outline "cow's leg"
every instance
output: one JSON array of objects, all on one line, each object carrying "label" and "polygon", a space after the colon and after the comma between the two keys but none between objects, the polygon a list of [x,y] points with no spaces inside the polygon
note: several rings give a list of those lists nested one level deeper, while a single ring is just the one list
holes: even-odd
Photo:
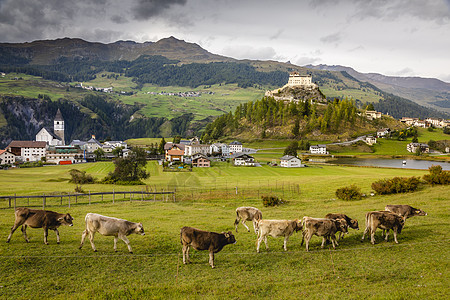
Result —
[{"label": "cow's leg", "polygon": [[59,232],[57,228],[54,229],[54,230],[56,234],[57,240],[57,244],[60,244],[60,237]]},{"label": "cow's leg", "polygon": [[393,229],[393,234],[395,243],[398,244],[397,235],[397,230]]},{"label": "cow's leg", "polygon": [[245,223],[246,220],[243,219],[241,223],[244,225],[248,232],[250,232],[250,229],[249,228]]},{"label": "cow's leg", "polygon": [[214,264],[214,252],[210,251],[209,254],[209,263],[213,269],[215,267]]},{"label": "cow's leg", "polygon": [[234,223],[236,232],[238,232],[238,225],[240,221],[239,215],[238,217],[237,215],[235,222]]},{"label": "cow's leg", "polygon": [[48,228],[44,227],[43,230],[44,228],[44,244],[48,245],[48,240],[47,242],[48,234]]},{"label": "cow's leg", "polygon": [[183,264],[185,264],[190,263],[189,256],[189,245],[184,245],[184,243],[182,248],[183,256]]},{"label": "cow's leg", "polygon": [[374,230],[370,230],[371,239],[371,243],[374,244],[375,244],[375,233],[376,229]]},{"label": "cow's leg", "polygon": [[11,231],[8,237],[6,242],[9,243],[10,239],[11,239],[12,235],[18,227],[22,225],[24,223],[19,222],[15,222],[13,226],[11,227]]},{"label": "cow's leg", "polygon": [[80,249],[83,247],[86,236],[88,233],[87,229],[83,231],[81,241],[79,248]]},{"label": "cow's leg", "polygon": [[389,233],[389,229],[387,229],[386,232],[385,241],[388,242]]},{"label": "cow's leg", "polygon": [[89,238],[91,245],[92,248],[94,252],[97,252],[97,250],[94,244],[94,237],[95,233],[94,231],[90,231],[89,234]]},{"label": "cow's leg", "polygon": [[284,250],[287,251],[287,242],[289,238],[289,236],[286,236],[284,240]]},{"label": "cow's leg", "polygon": [[308,253],[309,249],[309,243],[312,236],[312,233],[311,235],[308,231],[305,236],[307,237],[305,237],[306,245],[306,250]]},{"label": "cow's leg", "polygon": [[361,241],[363,241],[365,237],[366,234],[371,234],[369,233],[370,229],[369,227],[366,227],[363,233]]},{"label": "cow's leg", "polygon": [[322,241],[321,248],[324,248],[325,243],[327,239],[324,235],[322,238]]},{"label": "cow's leg", "polygon": [[118,237],[114,236],[114,251],[117,252],[117,245]]},{"label": "cow's leg", "polygon": [[264,237],[263,236],[259,236],[257,242],[257,250],[256,248],[258,254],[260,252],[259,248],[260,250],[260,245],[262,240],[263,240]]},{"label": "cow's leg", "polygon": [[258,232],[258,225],[257,224],[258,222],[255,218],[253,221],[253,225],[255,234],[259,233]]},{"label": "cow's leg", "polygon": [[337,243],[336,238],[334,234],[331,235],[331,240],[334,251],[336,249],[336,245]]},{"label": "cow's leg", "polygon": [[124,241],[128,248],[129,252],[129,253],[133,253],[132,250],[131,245],[130,247],[130,243],[128,239],[125,235],[119,235],[118,237]]},{"label": "cow's leg", "polygon": [[267,240],[267,236],[265,236],[264,239],[265,244],[266,248],[266,250],[269,249]]},{"label": "cow's leg", "polygon": [[29,241],[29,239],[28,239],[26,231],[27,225],[25,224],[26,225],[22,225],[21,230],[25,240],[26,240],[27,244]]}]

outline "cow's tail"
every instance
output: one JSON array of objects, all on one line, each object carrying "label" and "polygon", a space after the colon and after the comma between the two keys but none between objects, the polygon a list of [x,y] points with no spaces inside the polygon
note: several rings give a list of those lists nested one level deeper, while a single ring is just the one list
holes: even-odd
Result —
[{"label": "cow's tail", "polygon": [[234,226],[238,225],[240,220],[239,213],[236,209],[236,218],[234,224]]}]

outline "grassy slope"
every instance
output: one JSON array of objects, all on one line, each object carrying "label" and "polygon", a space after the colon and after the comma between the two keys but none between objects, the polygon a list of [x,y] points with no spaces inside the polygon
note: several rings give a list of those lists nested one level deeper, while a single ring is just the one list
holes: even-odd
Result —
[{"label": "grassy slope", "polygon": [[[112,204],[74,205],[69,209],[65,207],[52,207],[55,211],[70,212],[75,219],[73,227],[60,228],[62,244],[57,245],[52,231],[49,235],[50,246],[42,245],[42,229],[28,229],[30,243],[26,245],[19,231],[15,233],[10,244],[0,243],[1,267],[1,296],[7,298],[163,298],[276,298],[290,299],[306,296],[313,298],[426,298],[443,299],[448,294],[449,258],[447,250],[450,200],[447,187],[426,187],[413,194],[389,196],[377,196],[354,202],[333,200],[335,188],[353,182],[367,192],[371,182],[384,177],[422,175],[425,171],[411,170],[330,167],[289,170],[277,168],[237,168],[222,164],[218,167],[209,169],[197,169],[192,173],[163,174],[153,162],[149,167],[153,175],[146,183],[163,186],[170,182],[177,182],[181,193],[185,192],[183,185],[192,185],[198,188],[218,187],[211,199],[206,192],[193,193],[194,197],[180,202],[127,202]],[[309,254],[300,245],[300,233],[293,235],[288,244],[288,254],[281,251],[282,239],[269,238],[269,251],[262,247],[262,253],[256,255],[255,246],[256,236],[243,230],[242,225],[236,236],[237,244],[226,246],[216,257],[216,269],[212,270],[207,264],[207,252],[191,251],[193,264],[184,267],[181,263],[179,237],[179,228],[186,225],[216,231],[233,230],[234,209],[242,204],[261,207],[265,218],[280,219],[300,218],[305,215],[319,217],[329,212],[344,212],[360,221],[361,231],[351,231],[336,251],[320,249],[320,238],[313,237]],[[428,211],[428,216],[409,219],[405,229],[399,237],[400,244],[396,245],[391,240],[374,245],[359,242],[363,227],[363,216],[366,211],[384,208],[387,203],[408,203]],[[81,251],[77,249],[83,227],[83,217],[88,211],[143,222],[147,236],[129,236],[135,254],[127,254],[125,245],[120,241],[118,245],[119,252],[114,254],[112,237],[95,236],[98,253],[93,253],[88,242]],[[0,193],[28,193],[33,189],[23,187],[34,185],[37,193],[68,189],[74,185],[62,182],[56,183],[47,180],[64,177],[68,167],[45,168],[44,176],[36,176],[42,169],[30,169],[1,171],[0,177],[5,184],[0,187]],[[268,186],[280,195],[282,183],[288,204],[272,208],[262,208],[260,199],[250,195],[257,190],[267,191]],[[5,239],[13,222],[12,209],[1,209],[0,214],[0,230]],[[88,172],[103,176],[111,169],[106,163],[79,165]],[[287,183],[299,184],[300,193],[287,193]],[[234,191],[234,185],[239,185],[239,193],[216,194],[226,187]],[[117,186],[95,186],[91,189],[121,189]]]}]

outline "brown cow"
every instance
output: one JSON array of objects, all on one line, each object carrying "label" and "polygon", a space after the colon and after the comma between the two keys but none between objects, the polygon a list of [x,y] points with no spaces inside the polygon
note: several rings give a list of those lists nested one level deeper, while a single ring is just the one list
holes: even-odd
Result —
[{"label": "brown cow", "polygon": [[297,220],[261,220],[257,222],[258,229],[257,252],[259,253],[260,245],[262,240],[264,240],[266,248],[268,250],[267,237],[269,235],[273,237],[277,237],[284,236],[284,242],[283,247],[286,252],[287,250],[287,242],[289,238],[293,233],[298,231],[302,229],[302,225],[300,220],[296,219]]},{"label": "brown cow", "polygon": [[336,239],[335,235],[337,231],[348,232],[348,227],[347,222],[343,219],[335,219],[337,220],[322,218],[313,218],[304,216],[302,221],[303,225],[303,233],[301,245],[303,245],[304,240],[306,240],[306,251],[309,251],[309,241],[313,235],[322,236],[322,243],[321,248],[323,248],[325,244],[327,238],[331,238],[331,240],[334,250],[336,245],[339,245]]},{"label": "brown cow", "polygon": [[386,205],[385,209],[386,211],[390,211],[399,215],[406,218],[406,219],[415,216],[425,216],[428,214],[427,213],[420,209],[413,208],[412,206],[406,205]]},{"label": "brown cow", "polygon": [[[326,215],[325,218],[330,219],[336,220],[337,219],[344,219],[349,227],[356,230],[360,230],[359,229],[358,221],[356,219],[352,219],[346,215],[345,214],[337,213],[330,213]],[[343,238],[344,234],[345,233],[341,231],[339,235],[339,236],[338,240],[342,240],[340,239]]]},{"label": "brown cow", "polygon": [[397,238],[397,234],[400,234],[405,223],[405,218],[398,215],[389,211],[374,211],[366,213],[365,219],[366,227],[362,237],[361,241],[363,241],[366,234],[370,234],[371,238],[371,243],[375,245],[375,232],[377,228],[381,229],[386,230],[386,235],[385,240],[388,241],[389,231],[391,228],[394,233],[394,239],[395,243],[398,243]]},{"label": "brown cow", "polygon": [[57,228],[61,225],[73,226],[72,222],[73,218],[68,214],[62,214],[51,211],[45,210],[30,209],[22,207],[16,209],[15,214],[15,221],[10,233],[8,237],[6,242],[9,242],[14,232],[18,227],[22,225],[21,229],[26,242],[29,242],[26,232],[27,225],[33,228],[44,228],[44,244],[48,245],[47,237],[48,235],[48,230],[50,229],[55,231],[57,238],[57,243],[60,244],[60,239],[59,232]]},{"label": "brown cow", "polygon": [[197,250],[209,250],[209,263],[213,269],[214,267],[214,253],[218,253],[226,245],[231,244],[235,244],[236,242],[235,238],[231,231],[219,233],[200,230],[192,227],[182,227],[180,233],[180,237],[182,246],[183,258],[183,264],[190,263],[189,256],[189,250],[191,246]]},{"label": "brown cow", "polygon": [[237,232],[238,232],[237,228],[240,221],[242,220],[242,224],[244,225],[248,232],[250,231],[248,227],[245,223],[247,221],[252,221],[255,233],[257,233],[257,222],[262,219],[262,213],[259,209],[252,207],[238,207],[236,210],[236,219],[234,223],[236,231]]}]

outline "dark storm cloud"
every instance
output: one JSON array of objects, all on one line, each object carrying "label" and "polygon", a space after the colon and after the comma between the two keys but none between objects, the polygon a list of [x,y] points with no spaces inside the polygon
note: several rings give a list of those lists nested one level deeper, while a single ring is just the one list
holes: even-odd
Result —
[{"label": "dark storm cloud", "polygon": [[159,15],[163,12],[168,9],[174,5],[185,5],[187,2],[187,0],[137,0],[137,2],[132,9],[135,18],[139,20],[146,20]]}]

